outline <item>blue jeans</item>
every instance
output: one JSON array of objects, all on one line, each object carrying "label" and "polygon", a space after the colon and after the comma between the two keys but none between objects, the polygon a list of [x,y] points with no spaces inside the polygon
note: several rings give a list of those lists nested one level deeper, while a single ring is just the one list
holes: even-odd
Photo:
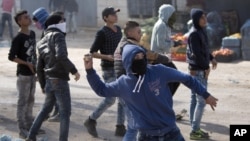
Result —
[{"label": "blue jeans", "polygon": [[124,104],[123,107],[124,107],[127,118],[127,130],[125,135],[124,136],[122,141],[136,141],[137,139],[138,130],[134,128],[136,127],[135,126],[136,122],[135,121],[132,113],[131,110],[130,111],[122,99],[122,102],[120,103]]},{"label": "blue jeans", "polygon": [[45,101],[41,110],[37,116],[29,132],[29,136],[28,137],[32,139],[35,138],[37,132],[40,128],[44,120],[52,109],[56,101],[59,107],[60,119],[60,130],[59,141],[68,141],[69,125],[70,121],[71,109],[71,102],[70,91],[68,81],[60,79],[47,79],[46,82],[45,88],[46,96]]},{"label": "blue jeans", "polygon": [[146,134],[140,133],[139,134],[138,141],[185,141],[185,140],[180,132],[181,131],[177,128],[175,128],[175,129],[169,132],[162,136],[151,136]]},{"label": "blue jeans", "polygon": [[11,14],[5,13],[3,13],[2,16],[1,20],[0,33],[0,38],[2,38],[5,26],[5,23],[8,22],[9,32],[10,38],[13,39],[13,31],[12,22],[12,18]]},{"label": "blue jeans", "polygon": [[[103,100],[99,105],[95,111],[90,115],[90,118],[96,120],[111,106],[115,103],[116,97],[107,97],[103,99]],[[102,75],[105,82],[108,83],[116,80],[116,77],[115,72],[113,67],[109,67],[111,68],[102,68]],[[118,102],[117,119],[117,125],[119,125],[124,124],[125,118],[125,114],[123,106]]]},{"label": "blue jeans", "polygon": [[[204,109],[206,105],[205,99],[201,96],[197,94],[192,90],[191,92],[191,96],[190,113],[190,124],[191,122],[192,131],[198,131],[196,130],[200,129],[200,125],[204,110]],[[207,87],[207,79],[205,77],[204,71],[195,71],[195,74],[192,76],[195,77],[206,89]]]}]

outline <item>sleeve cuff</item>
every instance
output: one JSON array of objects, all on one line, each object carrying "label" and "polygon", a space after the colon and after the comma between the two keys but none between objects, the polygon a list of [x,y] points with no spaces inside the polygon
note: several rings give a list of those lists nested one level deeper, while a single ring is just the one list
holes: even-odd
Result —
[{"label": "sleeve cuff", "polygon": [[73,74],[77,73],[77,69],[74,67],[75,68],[71,69],[70,73],[71,71],[71,74]]},{"label": "sleeve cuff", "polygon": [[207,92],[206,91],[203,95],[204,99],[207,99],[211,94]]}]

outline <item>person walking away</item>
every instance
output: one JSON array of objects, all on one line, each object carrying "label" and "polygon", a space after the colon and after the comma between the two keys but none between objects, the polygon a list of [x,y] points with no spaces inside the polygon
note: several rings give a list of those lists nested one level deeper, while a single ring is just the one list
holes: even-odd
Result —
[{"label": "person walking away", "polygon": [[33,121],[33,111],[34,101],[35,97],[34,97],[36,85],[36,75],[35,77],[36,71],[35,67],[36,65],[37,59],[35,47],[36,47],[36,39],[35,32],[29,29],[29,25],[30,26],[32,22],[27,12],[28,11],[23,10],[18,12],[17,12],[15,16],[15,21],[19,27],[19,31],[12,41],[10,50],[8,55],[8,59],[13,62],[17,63],[17,69],[16,73],[17,77],[17,83],[16,83],[18,95],[17,106],[17,121],[19,132],[19,137],[22,138],[26,138],[29,128],[30,128]]},{"label": "person walking away", "polygon": [[76,16],[78,13],[78,4],[76,0],[67,0],[65,6],[65,13],[67,21],[66,20],[67,26],[67,33],[76,33],[77,31],[77,25]]},{"label": "person walking away", "polygon": [[[140,45],[140,40],[142,36],[141,28],[139,24],[140,23],[138,23],[134,21],[127,21],[123,29],[125,37],[122,38],[117,47],[114,54],[114,66],[117,77],[118,79],[121,75],[126,74],[126,71],[124,67],[123,66],[122,60],[122,56],[121,56],[123,48],[127,46],[128,45],[137,45],[145,49],[146,51],[146,55],[148,62],[148,63],[153,64],[159,64],[157,63],[167,64],[171,62],[171,58],[170,60],[166,55],[156,53],[150,50],[145,48],[145,47]],[[124,105],[122,106],[125,108],[125,112],[127,117],[127,129],[126,133],[123,138],[123,141],[136,141],[136,139],[138,131],[134,128],[134,124],[135,124],[134,118],[131,112],[126,106],[126,105],[123,100],[120,99]],[[170,91],[174,93],[172,90]]]},{"label": "person walking away", "polygon": [[126,75],[123,75],[111,83],[104,83],[93,68],[93,63],[91,55],[85,55],[84,60],[84,64],[87,75],[87,79],[91,87],[97,95],[104,97],[121,97],[125,102],[127,106],[132,113],[135,119],[135,129],[140,131],[138,141],[185,141],[179,129],[176,124],[175,114],[173,108],[173,98],[168,86],[167,83],[177,81],[182,83],[189,88],[194,90],[205,99],[207,103],[213,108],[217,105],[217,99],[210,94],[197,80],[188,74],[179,71],[165,66],[161,64],[153,65],[147,64],[146,54],[144,49],[136,45],[128,45],[123,49],[122,58],[123,65],[126,70]]},{"label": "person walking away", "polygon": [[[193,23],[194,29],[191,33],[188,38],[187,55],[188,68],[191,75],[195,78],[207,89],[207,82],[210,70],[210,66],[209,65],[211,61],[212,63],[212,69],[216,69],[217,65],[217,63],[213,56],[209,52],[208,43],[208,39],[206,34],[206,30],[205,28],[207,23],[205,14],[204,13],[201,9],[198,9],[194,8],[193,10],[192,8],[190,13]],[[200,125],[204,111],[205,105],[206,105],[206,101],[203,96],[198,95],[193,89],[191,92],[190,114],[190,121],[192,130],[190,134],[190,139],[193,140],[200,140],[209,139],[209,134],[200,129]]]},{"label": "person walking away", "polygon": [[16,11],[15,0],[2,0],[1,6],[2,10],[1,20],[0,33],[0,41],[1,39],[2,41],[4,32],[5,26],[6,21],[8,24],[10,39],[12,40],[14,36],[13,37],[13,32],[12,17],[12,9],[14,9],[14,13],[16,13]]},{"label": "person walking away", "polygon": [[70,80],[69,73],[74,74],[76,82],[80,79],[80,75],[77,70],[73,63],[69,60],[68,55],[65,37],[66,35],[66,24],[64,18],[59,14],[51,14],[47,19],[45,23],[45,29],[46,27],[45,33],[43,38],[39,41],[37,46],[39,55],[38,61],[37,68],[38,79],[40,84],[45,91],[46,95],[45,101],[40,111],[36,117],[34,121],[27,137],[26,141],[36,141],[36,133],[40,128],[44,120],[49,113],[52,109],[56,101],[59,107],[60,119],[60,124],[59,141],[68,141],[69,126],[70,122],[71,108],[71,99],[69,86],[68,81]]},{"label": "person walking away", "polygon": [[[115,9],[112,7],[106,7],[102,12],[102,17],[105,23],[105,26],[104,26],[97,32],[96,37],[90,51],[94,58],[98,58],[101,59],[101,63],[102,75],[105,82],[110,82],[115,81],[116,77],[114,69],[114,60],[113,56],[118,44],[122,37],[122,34],[121,29],[118,25],[114,24],[117,23],[118,19],[117,14],[120,10],[121,9]],[[106,97],[99,105],[95,110],[88,118],[88,119],[84,121],[84,125],[87,129],[89,134],[95,137],[99,136],[96,130],[96,120],[102,115],[104,111],[115,103],[116,98],[114,97]],[[124,136],[124,135],[126,131],[124,124],[125,119],[125,115],[124,110],[122,105],[119,101],[118,103],[117,118],[117,122],[115,134],[117,136]],[[100,51],[100,53],[97,52]]]},{"label": "person walking away", "polygon": [[174,22],[175,24],[176,18],[175,9],[172,5],[168,4],[163,4],[163,5],[159,7],[158,13],[159,13],[157,22],[155,23],[152,31],[151,42],[151,50],[162,54],[170,54],[170,48],[178,46],[182,44],[181,41],[173,41],[171,38],[171,30],[173,27]]}]

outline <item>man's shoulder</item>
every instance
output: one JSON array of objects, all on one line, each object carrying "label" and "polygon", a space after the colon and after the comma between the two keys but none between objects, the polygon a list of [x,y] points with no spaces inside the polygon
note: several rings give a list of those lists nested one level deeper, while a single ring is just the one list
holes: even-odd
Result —
[{"label": "man's shoulder", "polygon": [[198,31],[195,30],[191,32],[189,36],[189,37],[192,36],[199,36],[199,35]]}]

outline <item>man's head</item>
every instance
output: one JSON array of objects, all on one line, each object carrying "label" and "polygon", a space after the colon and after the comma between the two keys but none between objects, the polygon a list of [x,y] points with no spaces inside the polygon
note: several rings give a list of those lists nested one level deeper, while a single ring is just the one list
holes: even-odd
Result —
[{"label": "man's head", "polygon": [[159,12],[159,18],[165,22],[167,24],[168,24],[169,27],[173,28],[173,24],[174,24],[176,20],[176,16],[175,11],[176,11],[174,7],[172,5],[168,4],[164,4],[160,6],[159,9],[158,14]]},{"label": "man's head", "polygon": [[132,38],[139,42],[141,38],[142,34],[141,29],[139,23],[138,23],[134,21],[129,21],[125,24],[124,29],[124,33],[127,38]]},{"label": "man's head", "polygon": [[115,13],[120,12],[120,9],[115,9],[112,7],[108,7],[106,8],[102,11],[102,16],[103,20],[107,23],[108,22],[112,23],[116,23],[118,19],[117,14]]},{"label": "man's head", "polygon": [[66,33],[66,27],[65,18],[60,14],[56,13],[52,13],[47,19],[45,23],[45,27],[46,29],[52,27],[58,28],[59,29],[63,32]]},{"label": "man's head", "polygon": [[32,22],[30,16],[29,16],[27,11],[26,10],[22,10],[18,12],[17,12],[15,16],[14,17],[15,21],[18,25],[20,27],[27,26],[31,25]]},{"label": "man's head", "polygon": [[206,16],[205,14],[201,9],[193,8],[192,10],[191,8],[191,13],[190,13],[193,23],[194,27],[197,29],[204,28],[206,26],[207,22]]},{"label": "man's head", "polygon": [[41,7],[39,8],[32,13],[33,17],[32,19],[35,23],[35,24],[38,29],[45,29],[45,22],[47,18],[49,15],[45,8]]},{"label": "man's head", "polygon": [[136,45],[126,45],[123,49],[122,55],[122,59],[123,65],[126,70],[127,73],[131,74],[140,75],[144,75],[146,73],[147,67],[147,62],[145,49]]}]

